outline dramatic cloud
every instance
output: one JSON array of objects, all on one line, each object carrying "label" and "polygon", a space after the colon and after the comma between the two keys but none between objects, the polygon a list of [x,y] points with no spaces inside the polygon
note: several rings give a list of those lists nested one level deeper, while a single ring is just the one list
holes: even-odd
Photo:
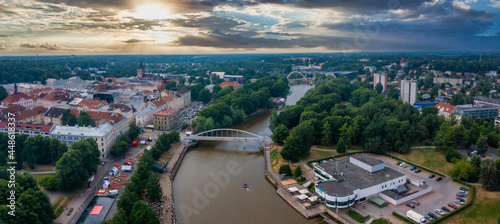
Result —
[{"label": "dramatic cloud", "polygon": [[233,50],[250,52],[339,51],[393,51],[464,50],[481,51],[498,50],[500,46],[500,0],[481,1],[473,0],[270,0],[16,0],[0,1],[0,49],[4,55],[14,51],[18,54],[46,51],[53,54],[68,52],[160,53],[164,52],[191,53],[205,52],[209,53],[226,52]]}]

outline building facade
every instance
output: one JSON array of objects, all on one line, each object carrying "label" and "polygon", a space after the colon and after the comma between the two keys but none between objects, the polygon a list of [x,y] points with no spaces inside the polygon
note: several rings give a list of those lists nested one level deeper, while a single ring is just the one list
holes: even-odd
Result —
[{"label": "building facade", "polygon": [[438,115],[441,116],[445,117],[445,119],[449,120],[451,115],[455,109],[455,106],[449,104],[443,103],[439,103],[435,106],[438,110]]},{"label": "building facade", "polygon": [[449,83],[453,86],[462,85],[463,83],[463,79],[461,78],[457,78],[439,77],[434,77],[434,83],[438,84],[445,83]]},{"label": "building facade", "polygon": [[495,119],[499,114],[499,108],[488,106],[482,105],[484,106],[464,105],[457,105],[454,110],[453,113],[461,117],[468,116],[466,117],[476,118]]},{"label": "building facade", "polygon": [[400,93],[400,98],[403,102],[407,102],[411,104],[412,105],[416,102],[417,90],[417,82],[416,80],[412,80],[404,79],[406,80],[401,80]]},{"label": "building facade", "polygon": [[154,114],[154,129],[157,130],[162,130],[169,131],[179,126],[180,124],[180,119],[179,110],[170,108],[169,108],[162,110]]},{"label": "building facade", "polygon": [[47,110],[43,116],[44,124],[57,125],[62,125],[62,121],[61,120],[64,110],[64,109],[53,107],[52,107]]},{"label": "building facade", "polygon": [[483,96],[476,96],[474,99],[474,105],[477,106],[492,106],[490,107],[500,108],[500,99],[495,99]]},{"label": "building facade", "polygon": [[383,92],[386,92],[387,90],[387,74],[379,72],[379,73],[374,74],[374,80],[373,84],[374,84],[373,88],[375,89],[377,84],[380,82],[383,88]]},{"label": "building facade", "polygon": [[[40,135],[44,137],[49,137],[50,133],[51,129],[52,131],[53,126],[49,125],[40,125],[26,124],[16,123],[14,129],[15,127],[15,132],[13,132],[17,135],[21,134],[25,134],[29,137],[33,137],[37,135]],[[8,128],[9,130],[9,123],[7,122],[0,122],[0,132],[7,133],[9,133]]]}]

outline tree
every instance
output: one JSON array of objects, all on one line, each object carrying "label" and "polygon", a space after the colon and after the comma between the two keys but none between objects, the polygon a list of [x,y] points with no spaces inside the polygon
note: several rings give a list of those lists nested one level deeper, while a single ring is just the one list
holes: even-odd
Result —
[{"label": "tree", "polygon": [[477,150],[479,154],[485,154],[488,148],[488,141],[486,136],[482,135],[481,135],[477,141],[476,146],[477,144]]},{"label": "tree", "polygon": [[127,151],[128,149],[128,144],[126,142],[119,140],[117,140],[113,145],[110,151],[109,150],[110,155],[115,156],[117,156]]},{"label": "tree", "polygon": [[474,182],[478,181],[479,175],[479,169],[471,164],[464,160],[459,160],[454,164],[452,169],[450,171],[450,176],[457,178],[463,181]]},{"label": "tree", "polygon": [[56,176],[46,176],[40,180],[39,185],[46,189],[50,191],[57,190],[58,182],[58,178],[57,180]]},{"label": "tree", "polygon": [[174,81],[168,81],[170,82],[166,82],[168,83],[164,86],[165,90],[170,90],[174,91],[177,90],[177,83]]},{"label": "tree", "polygon": [[82,112],[78,118],[77,121],[77,125],[82,127],[87,126],[95,126],[95,122],[94,122],[89,114],[85,112]]},{"label": "tree", "polygon": [[104,220],[100,223],[103,224],[119,224],[128,223],[129,218],[128,217],[124,209],[119,209],[117,213],[114,215],[112,219],[106,220]]},{"label": "tree", "polygon": [[204,89],[200,91],[198,99],[202,102],[205,103],[207,103],[211,101],[212,96],[209,90],[208,89]]},{"label": "tree", "polygon": [[154,210],[148,205],[141,201],[137,201],[134,205],[129,217],[130,217],[130,219],[129,223],[132,224],[159,224],[159,221],[155,214]]},{"label": "tree", "polygon": [[348,145],[347,140],[346,140],[342,137],[341,137],[338,142],[337,145],[336,151],[339,153],[345,153],[347,150]]},{"label": "tree", "polygon": [[284,141],[289,135],[289,133],[287,127],[283,124],[279,124],[276,128],[271,136],[272,140],[276,143],[282,145],[283,145]]},{"label": "tree", "polygon": [[382,93],[383,89],[383,87],[381,83],[379,81],[375,87],[376,92],[378,93]]},{"label": "tree", "polygon": [[160,201],[163,195],[162,193],[162,189],[160,183],[160,176],[156,174],[154,174],[150,176],[146,185],[146,189],[147,189],[146,193],[148,197],[151,202],[155,202]]},{"label": "tree", "polygon": [[294,171],[294,175],[295,177],[299,177],[302,176],[302,170],[299,164]]},{"label": "tree", "polygon": [[71,114],[70,109],[67,109],[63,111],[63,114],[61,119],[62,123],[62,125],[66,125],[73,126],[77,124],[77,119],[75,115]]},{"label": "tree", "polygon": [[487,190],[492,191],[500,191],[500,158],[495,161],[488,159],[482,162],[480,174],[480,178],[483,183],[483,187]]},{"label": "tree", "polygon": [[71,149],[67,152],[66,152],[56,164],[56,176],[58,180],[58,189],[65,191],[69,191],[77,189],[81,187],[84,181],[89,177],[86,172],[82,163],[81,158],[81,154],[78,150]]},{"label": "tree", "polygon": [[312,122],[309,120],[299,124],[297,127],[293,128],[291,134],[286,140],[285,145],[283,149],[280,153],[284,159],[289,160],[293,162],[297,162],[300,158],[300,157],[304,157],[309,155],[310,149],[315,139],[314,136],[314,130]]},{"label": "tree", "polygon": [[8,92],[6,90],[3,86],[0,86],[0,101],[2,101],[8,96]]},{"label": "tree", "polygon": [[287,164],[285,165],[280,166],[279,173],[280,174],[284,174],[288,176],[292,176],[292,174],[290,166]]}]

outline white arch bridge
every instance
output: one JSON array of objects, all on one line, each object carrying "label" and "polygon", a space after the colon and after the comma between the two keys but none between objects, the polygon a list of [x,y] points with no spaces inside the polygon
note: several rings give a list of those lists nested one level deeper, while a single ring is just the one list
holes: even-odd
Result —
[{"label": "white arch bridge", "polygon": [[267,138],[264,136],[260,136],[246,131],[235,129],[214,129],[195,134],[186,137],[191,140],[201,140],[224,141],[239,141],[241,142],[245,141],[249,141],[264,142]]}]

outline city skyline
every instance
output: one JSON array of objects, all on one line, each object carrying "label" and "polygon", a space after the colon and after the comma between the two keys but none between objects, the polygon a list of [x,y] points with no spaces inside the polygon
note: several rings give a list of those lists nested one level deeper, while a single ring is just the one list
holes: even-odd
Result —
[{"label": "city skyline", "polygon": [[414,51],[497,51],[500,47],[500,0],[433,1],[413,0],[356,1],[254,0],[228,1],[188,0],[161,1],[157,0],[140,1],[69,0],[2,0],[0,4],[0,55],[28,55],[89,54],[187,54],[238,53],[365,52]]}]

